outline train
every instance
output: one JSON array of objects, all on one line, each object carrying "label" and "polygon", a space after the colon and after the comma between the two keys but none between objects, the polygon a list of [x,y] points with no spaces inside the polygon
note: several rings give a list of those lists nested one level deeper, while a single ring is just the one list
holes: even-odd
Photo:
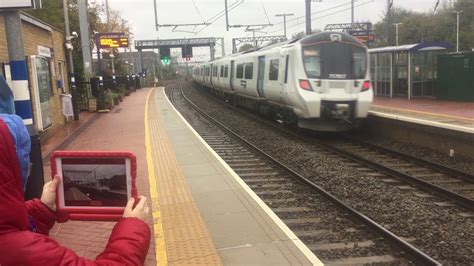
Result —
[{"label": "train", "polygon": [[333,132],[346,131],[360,127],[368,114],[369,108],[373,100],[373,93],[370,76],[370,59],[367,47],[357,39],[345,33],[339,32],[322,32],[315,34],[309,35],[302,38],[252,49],[199,64],[193,67],[192,74],[194,82],[220,96],[222,100],[251,109],[280,122],[291,123],[295,124],[299,127],[319,131]]}]

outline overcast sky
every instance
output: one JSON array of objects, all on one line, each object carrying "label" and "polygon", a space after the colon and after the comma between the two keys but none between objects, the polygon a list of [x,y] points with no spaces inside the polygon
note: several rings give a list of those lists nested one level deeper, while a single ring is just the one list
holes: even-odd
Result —
[{"label": "overcast sky", "polygon": [[[226,32],[224,16],[217,20],[211,25],[207,27],[181,27],[177,30],[194,31],[201,31],[197,34],[181,32],[172,32],[172,28],[159,28],[158,33],[155,29],[155,24],[153,0],[109,0],[109,5],[114,9],[119,10],[123,18],[131,24],[135,40],[205,37],[224,37],[226,54],[231,52],[231,38],[252,36],[252,32],[245,32],[243,28],[233,28]],[[295,33],[304,31],[305,27],[304,15],[305,7],[304,0],[245,0],[229,13],[229,24],[233,25],[240,24],[266,24],[270,22],[274,26],[263,29],[262,33],[256,35],[283,35],[283,18],[274,16],[280,13],[291,13],[295,15],[286,19],[295,19],[287,23],[287,37]],[[201,23],[210,19],[224,9],[224,0],[157,0],[158,24]],[[312,16],[312,29],[323,29],[326,24],[335,23],[347,23],[351,21],[350,0],[314,0],[312,4],[312,12],[319,12]],[[355,0],[355,21],[369,21],[375,23],[380,20],[386,10],[387,0]],[[417,11],[427,11],[432,10],[437,0],[394,0],[394,5]],[[195,58],[205,59],[209,57],[208,49],[194,49]],[[236,2],[242,2],[242,0],[228,0],[229,7]],[[216,47],[216,56],[220,56],[221,47]],[[450,0],[441,0],[441,3],[449,3]]]}]

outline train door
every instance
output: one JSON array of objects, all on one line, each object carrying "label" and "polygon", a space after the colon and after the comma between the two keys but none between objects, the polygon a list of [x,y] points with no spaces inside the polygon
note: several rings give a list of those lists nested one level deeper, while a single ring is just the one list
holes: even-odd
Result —
[{"label": "train door", "polygon": [[264,81],[265,77],[264,73],[265,65],[265,56],[259,56],[258,59],[258,66],[257,85],[257,90],[259,97],[264,97]]},{"label": "train door", "polygon": [[231,61],[230,74],[230,87],[232,91],[235,91],[233,84],[234,74],[234,60]]}]

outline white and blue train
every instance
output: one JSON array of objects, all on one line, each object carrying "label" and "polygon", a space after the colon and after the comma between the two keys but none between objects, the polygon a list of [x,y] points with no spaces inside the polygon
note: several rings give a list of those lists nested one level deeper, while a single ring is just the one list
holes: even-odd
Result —
[{"label": "white and blue train", "polygon": [[344,33],[336,32],[323,32],[287,42],[272,45],[220,58],[195,66],[192,73],[194,81],[201,85],[209,88],[221,96],[224,100],[256,110],[278,120],[297,124],[300,128],[307,128],[318,131],[345,131],[358,126],[363,119],[367,117],[370,105],[373,100],[373,93],[370,81],[369,55],[367,48],[356,39]]}]

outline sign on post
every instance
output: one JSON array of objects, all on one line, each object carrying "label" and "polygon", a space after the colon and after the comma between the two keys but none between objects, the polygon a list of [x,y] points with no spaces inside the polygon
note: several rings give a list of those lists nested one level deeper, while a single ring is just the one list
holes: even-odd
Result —
[{"label": "sign on post", "polygon": [[125,48],[129,47],[129,41],[128,36],[127,36],[123,33],[101,33],[99,39],[99,44],[100,48]]}]

